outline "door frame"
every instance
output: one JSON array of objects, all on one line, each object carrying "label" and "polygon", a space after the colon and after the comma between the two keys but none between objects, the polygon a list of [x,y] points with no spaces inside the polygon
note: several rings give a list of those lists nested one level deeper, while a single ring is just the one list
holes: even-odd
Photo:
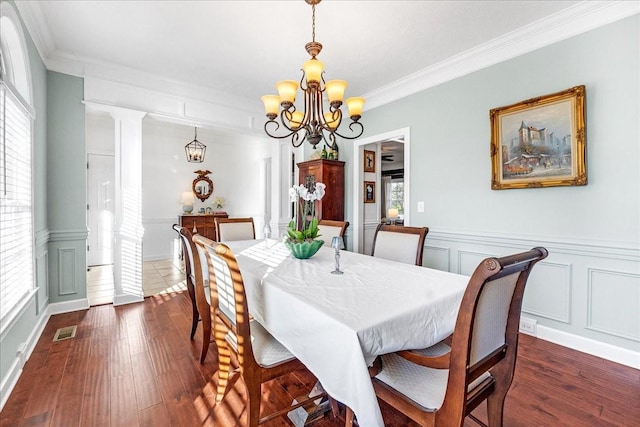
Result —
[{"label": "door frame", "polygon": [[404,150],[404,221],[405,225],[410,225],[410,214],[411,210],[410,195],[410,127],[406,127],[380,134],[356,140],[353,145],[353,152],[352,157],[354,166],[353,171],[352,195],[353,213],[353,252],[359,252],[363,244],[362,240],[364,235],[363,224],[363,188],[362,183],[364,178],[363,163],[363,147],[370,144],[379,143],[387,140],[399,138],[403,138]]}]

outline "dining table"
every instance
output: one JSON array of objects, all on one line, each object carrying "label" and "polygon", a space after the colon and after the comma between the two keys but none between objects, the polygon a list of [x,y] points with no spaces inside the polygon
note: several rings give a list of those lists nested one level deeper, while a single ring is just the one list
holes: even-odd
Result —
[{"label": "dining table", "polygon": [[469,277],[449,272],[387,260],[344,250],[340,251],[340,269],[344,274],[335,274],[335,250],[324,245],[311,259],[297,259],[292,257],[283,242],[269,239],[226,242],[236,256],[243,278],[250,314],[259,322],[315,375],[327,393],[353,410],[361,427],[384,427],[380,409],[371,380],[368,368],[379,355],[407,349],[425,348],[435,344],[453,333],[458,311]]}]

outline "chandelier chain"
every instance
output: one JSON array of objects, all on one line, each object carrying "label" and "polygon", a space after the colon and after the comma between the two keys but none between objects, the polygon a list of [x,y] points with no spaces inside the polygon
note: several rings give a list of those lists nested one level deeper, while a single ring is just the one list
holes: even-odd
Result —
[{"label": "chandelier chain", "polygon": [[312,42],[315,42],[315,4],[313,4],[312,7]]}]

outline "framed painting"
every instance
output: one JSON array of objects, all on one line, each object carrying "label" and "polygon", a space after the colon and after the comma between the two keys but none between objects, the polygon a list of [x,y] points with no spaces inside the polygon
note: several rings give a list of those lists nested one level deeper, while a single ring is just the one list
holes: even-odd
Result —
[{"label": "framed painting", "polygon": [[559,92],[526,100],[515,104],[490,110],[492,175],[491,184],[492,190],[562,186],[587,185],[586,163],[585,86],[581,85]]},{"label": "framed painting", "polygon": [[375,188],[376,182],[374,181],[364,181],[364,203],[375,203]]},{"label": "framed painting", "polygon": [[372,151],[364,150],[364,169],[363,167],[364,172],[375,172],[376,151]]}]

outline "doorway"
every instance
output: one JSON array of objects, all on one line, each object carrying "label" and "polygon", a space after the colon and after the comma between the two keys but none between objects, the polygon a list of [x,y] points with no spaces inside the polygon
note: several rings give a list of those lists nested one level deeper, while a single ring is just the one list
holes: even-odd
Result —
[{"label": "doorway", "polygon": [[[363,193],[364,171],[364,147],[368,145],[376,145],[376,156],[378,164],[382,161],[381,144],[387,141],[394,141],[401,142],[403,146],[404,172],[403,170],[404,201],[404,210],[403,221],[405,225],[410,225],[410,213],[411,209],[410,198],[410,128],[407,127],[381,134],[357,140],[353,146],[353,155],[354,171],[352,188],[353,218],[353,251],[362,253],[365,249],[364,240],[365,236],[364,205]],[[381,178],[381,167],[376,168],[376,181],[380,188]]]},{"label": "doorway", "polygon": [[88,162],[87,187],[88,191],[87,220],[89,229],[87,258],[88,266],[108,265],[113,264],[113,235],[114,213],[114,192],[115,160],[114,155],[88,154]]}]

